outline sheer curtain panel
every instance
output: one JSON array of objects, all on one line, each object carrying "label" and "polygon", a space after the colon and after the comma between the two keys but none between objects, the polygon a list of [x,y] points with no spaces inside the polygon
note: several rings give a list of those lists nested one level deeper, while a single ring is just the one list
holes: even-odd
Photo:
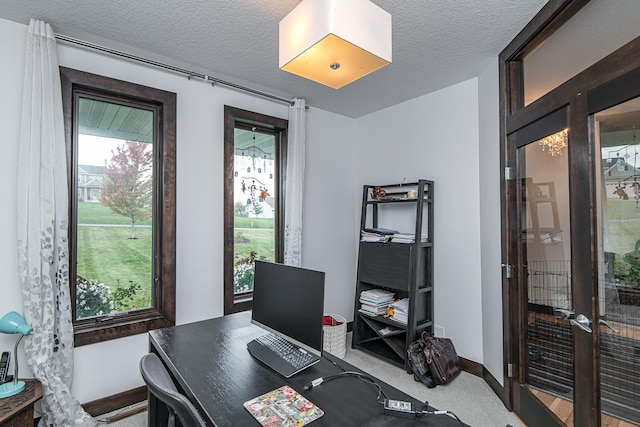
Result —
[{"label": "sheer curtain panel", "polygon": [[285,201],[284,264],[295,266],[302,266],[302,235],[303,213],[304,177],[305,163],[305,133],[306,103],[304,99],[296,98],[294,104],[289,109],[289,127],[287,149],[287,158],[285,188]]},{"label": "sheer curtain panel", "polygon": [[31,19],[27,36],[21,129],[19,153],[17,211],[18,259],[19,279],[22,291],[25,318],[33,328],[33,333],[25,338],[24,344],[27,361],[34,375],[43,385],[43,414],[39,426],[95,426],[96,422],[86,413],[70,392],[73,375],[73,330],[68,278],[68,192],[65,142],[60,80],[54,32],[48,23]]}]

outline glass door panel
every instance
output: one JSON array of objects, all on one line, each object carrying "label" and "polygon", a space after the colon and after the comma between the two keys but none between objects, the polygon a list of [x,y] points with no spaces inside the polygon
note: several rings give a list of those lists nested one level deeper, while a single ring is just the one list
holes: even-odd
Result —
[{"label": "glass door panel", "polygon": [[601,153],[600,161],[596,163],[598,228],[599,244],[598,248],[600,271],[598,285],[600,348],[601,394],[602,425],[628,426],[640,425],[640,131],[640,99],[636,98],[595,114],[593,123],[596,151]]},{"label": "glass door panel", "polygon": [[573,414],[574,362],[572,340],[573,329],[569,320],[573,315],[572,298],[569,196],[569,168],[567,152],[567,129],[525,145],[518,149],[518,160],[521,242],[523,290],[522,294],[524,319],[522,362],[524,369],[522,383],[540,403],[548,407],[565,425],[573,425]]}]

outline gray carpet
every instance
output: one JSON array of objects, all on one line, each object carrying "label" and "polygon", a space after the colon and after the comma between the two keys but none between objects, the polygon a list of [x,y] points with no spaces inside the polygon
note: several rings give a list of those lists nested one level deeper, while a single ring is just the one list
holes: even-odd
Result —
[{"label": "gray carpet", "polygon": [[[504,427],[508,425],[515,427],[525,426],[514,414],[508,411],[500,400],[482,378],[463,372],[450,384],[429,389],[421,383],[414,381],[412,375],[407,374],[404,370],[359,351],[350,348],[351,333],[347,337],[347,350],[344,360],[364,371],[401,390],[422,402],[428,401],[431,406],[439,410],[446,410],[454,412],[463,422],[472,427]],[[147,413],[144,412],[110,424],[108,425],[114,427],[147,427]],[[103,421],[107,416],[100,416]]]},{"label": "gray carpet", "polygon": [[[451,383],[430,389],[421,383],[414,381],[413,376],[408,374],[402,369],[357,350],[351,349],[349,345],[344,360],[364,371],[399,389],[422,402],[428,401],[429,405],[439,410],[446,410],[454,412],[463,422],[472,427],[504,427],[508,425],[515,427],[525,426],[515,415],[507,410],[502,402],[482,378],[463,372]],[[346,341],[350,343],[350,333]]]}]

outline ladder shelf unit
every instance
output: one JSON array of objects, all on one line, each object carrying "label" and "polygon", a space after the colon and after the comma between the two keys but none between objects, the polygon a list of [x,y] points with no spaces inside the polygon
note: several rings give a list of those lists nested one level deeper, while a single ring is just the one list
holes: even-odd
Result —
[{"label": "ladder shelf unit", "polygon": [[[360,231],[380,228],[382,223],[385,228],[396,230],[392,225],[397,220],[397,227],[405,227],[399,231],[405,239],[401,243],[390,237],[385,242],[360,241],[359,247],[352,347],[363,351],[410,371],[407,361],[407,347],[424,331],[433,333],[433,181],[420,179],[416,182],[376,186],[364,184],[363,193]],[[375,289],[393,292],[396,300],[407,298],[408,305],[407,322],[397,321],[387,313],[378,315],[361,311],[360,296],[362,292]]]}]

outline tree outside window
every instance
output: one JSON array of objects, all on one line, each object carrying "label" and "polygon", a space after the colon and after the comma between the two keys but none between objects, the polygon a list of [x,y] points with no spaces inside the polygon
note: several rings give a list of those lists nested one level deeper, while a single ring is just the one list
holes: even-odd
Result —
[{"label": "tree outside window", "polygon": [[175,324],[175,137],[176,97],[173,93],[61,67],[61,78],[69,159],[71,200],[69,233],[70,281],[74,318],[75,346],[147,332],[153,329]]}]

